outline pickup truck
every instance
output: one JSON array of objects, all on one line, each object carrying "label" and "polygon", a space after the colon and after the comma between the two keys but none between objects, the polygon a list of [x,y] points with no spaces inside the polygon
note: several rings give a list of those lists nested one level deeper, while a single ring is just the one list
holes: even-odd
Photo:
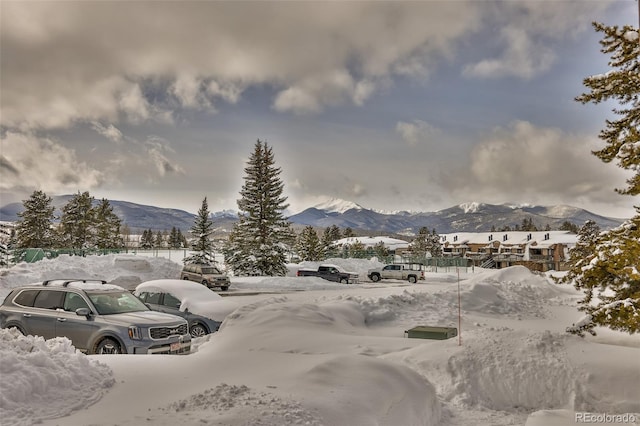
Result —
[{"label": "pickup truck", "polygon": [[370,280],[376,282],[380,281],[382,279],[392,279],[407,280],[411,283],[416,283],[418,279],[425,280],[424,271],[421,264],[389,264],[382,268],[372,269],[368,271],[367,275]]},{"label": "pickup truck", "polygon": [[299,269],[297,272],[297,276],[301,277],[308,276],[316,276],[331,281],[348,284],[358,283],[358,274],[353,272],[348,272],[335,265],[320,265],[317,270],[309,269]]}]

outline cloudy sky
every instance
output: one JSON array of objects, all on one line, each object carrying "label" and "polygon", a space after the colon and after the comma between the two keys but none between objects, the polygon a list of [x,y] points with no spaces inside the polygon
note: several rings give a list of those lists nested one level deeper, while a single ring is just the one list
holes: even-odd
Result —
[{"label": "cloudy sky", "polygon": [[26,199],[35,188],[54,196],[88,190],[95,197],[196,211],[206,195],[210,210],[236,209],[247,159],[257,139],[266,140],[273,148],[293,213],[330,197],[342,198],[372,209],[433,211],[464,202],[543,204],[569,204],[612,216],[631,217],[635,199],[615,194],[629,176],[612,164],[605,164],[589,153],[604,146],[597,136],[614,104],[582,105],[573,100],[583,91],[582,78],[607,71],[607,57],[600,52],[599,38],[590,25],[594,19],[609,24],[638,24],[638,5],[633,1],[473,1],[366,2],[239,2],[1,1],[0,135],[0,204]]}]

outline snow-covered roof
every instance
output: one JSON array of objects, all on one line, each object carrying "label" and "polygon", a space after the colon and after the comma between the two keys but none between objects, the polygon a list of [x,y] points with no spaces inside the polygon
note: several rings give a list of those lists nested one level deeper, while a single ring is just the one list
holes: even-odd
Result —
[{"label": "snow-covered roof", "polygon": [[488,244],[496,242],[506,245],[524,245],[536,243],[537,247],[547,247],[556,244],[575,245],[579,236],[568,231],[534,231],[530,232],[524,231],[501,231],[499,232],[490,232],[468,233],[463,232],[443,234],[440,235],[442,243],[459,246],[465,244]]},{"label": "snow-covered roof", "polygon": [[386,236],[371,237],[363,236],[365,237],[358,236],[360,237],[350,237],[341,239],[334,242],[335,245],[351,245],[358,242],[364,245],[365,248],[374,247],[381,242],[385,245],[386,248],[394,250],[400,248],[406,248],[409,246],[409,242],[402,240],[393,238]]}]

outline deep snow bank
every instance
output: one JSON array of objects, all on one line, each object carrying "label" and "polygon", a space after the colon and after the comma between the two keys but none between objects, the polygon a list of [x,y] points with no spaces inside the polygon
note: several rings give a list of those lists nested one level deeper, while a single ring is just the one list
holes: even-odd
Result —
[{"label": "deep snow bank", "polygon": [[168,259],[159,257],[147,257],[131,255],[115,254],[100,256],[86,256],[88,257],[63,255],[53,259],[46,259],[33,263],[20,263],[0,272],[0,298],[8,294],[8,289],[23,285],[56,278],[80,278],[103,279],[128,289],[132,289],[141,282],[155,279],[168,278],[180,278],[181,265]]},{"label": "deep snow bank", "polygon": [[521,332],[492,330],[483,332],[466,341],[462,352],[451,357],[447,367],[452,378],[453,388],[447,396],[465,405],[480,406],[494,410],[510,412],[546,408],[560,408],[572,403],[571,398],[576,393],[578,377],[567,356],[564,342],[574,336],[553,334],[549,332],[533,332],[524,334]]},{"label": "deep snow bank", "polygon": [[115,382],[111,369],[105,365],[80,353],[71,345],[71,341],[65,338],[55,338],[45,341],[42,337],[24,336],[15,330],[0,329],[0,420],[3,425],[32,425],[44,419],[64,416],[97,402],[102,396]]},{"label": "deep snow bank", "polygon": [[248,353],[261,360],[263,369],[283,368],[269,363],[278,358],[270,355],[274,353],[297,356],[300,364],[309,366],[296,373],[282,369],[283,373],[292,375],[287,381],[294,384],[293,389],[297,395],[305,400],[305,410],[316,412],[323,425],[342,425],[347,417],[351,425],[399,424],[434,425],[439,423],[441,415],[440,406],[434,386],[424,377],[406,366],[387,360],[361,354],[361,347],[354,343],[359,335],[366,334],[365,311],[362,305],[350,300],[334,300],[318,304],[294,302],[285,297],[274,297],[269,299],[241,307],[227,317],[218,334],[208,345],[201,348],[199,352],[202,357],[208,352],[233,350]]}]

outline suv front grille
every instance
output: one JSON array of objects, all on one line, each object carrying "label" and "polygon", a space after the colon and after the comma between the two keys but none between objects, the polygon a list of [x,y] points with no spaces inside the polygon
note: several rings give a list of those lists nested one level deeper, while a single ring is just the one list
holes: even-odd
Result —
[{"label": "suv front grille", "polygon": [[165,339],[170,336],[175,335],[183,335],[188,334],[188,328],[187,324],[184,324],[173,327],[154,327],[150,328],[150,334],[152,339]]}]

